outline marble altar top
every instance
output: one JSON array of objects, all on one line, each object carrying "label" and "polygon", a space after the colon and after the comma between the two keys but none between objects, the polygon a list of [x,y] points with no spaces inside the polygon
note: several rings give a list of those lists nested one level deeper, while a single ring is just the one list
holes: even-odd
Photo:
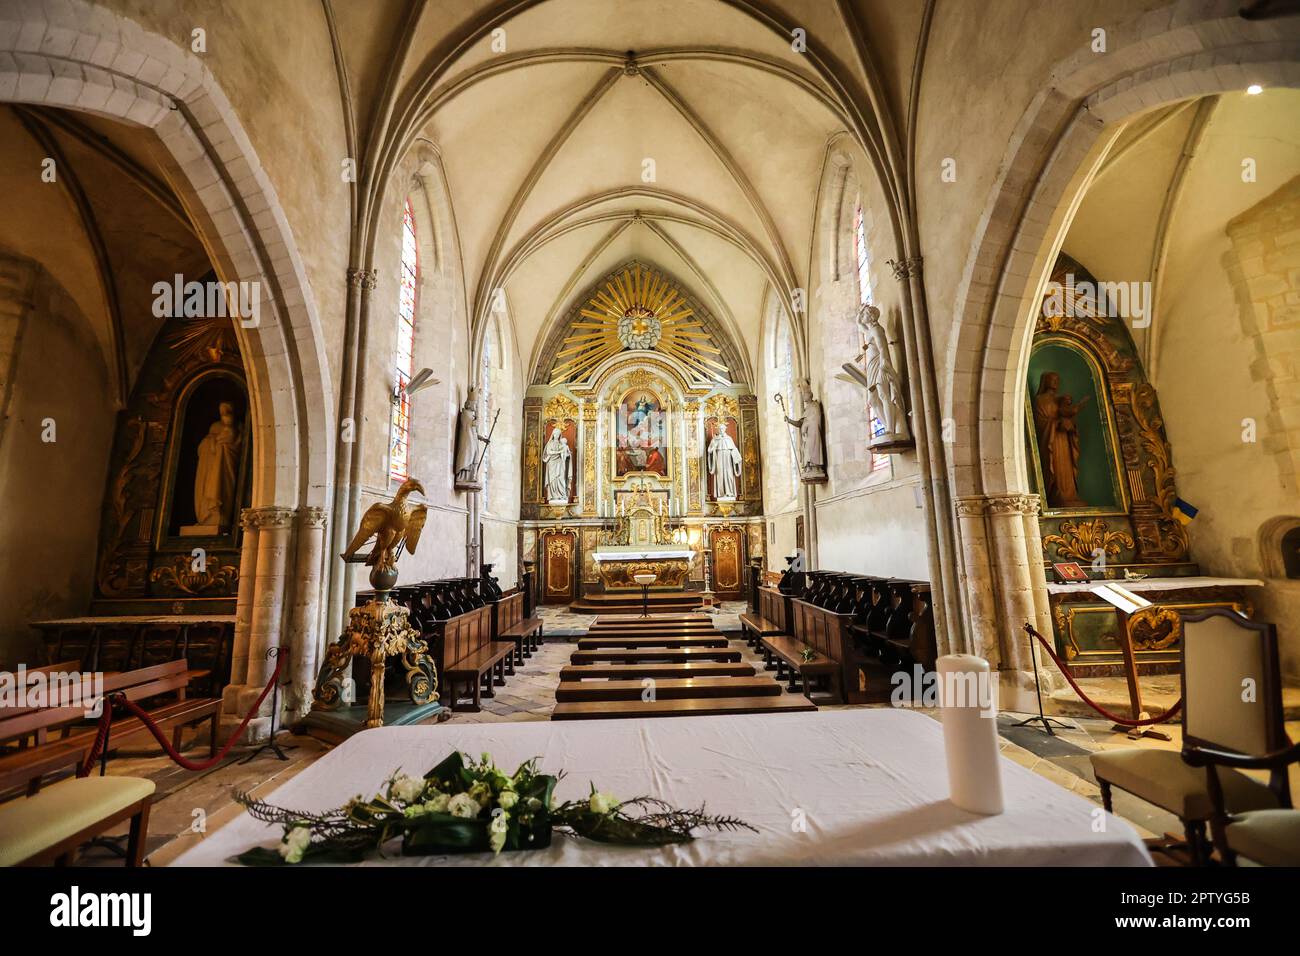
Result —
[{"label": "marble altar top", "polygon": [[634,546],[614,546],[602,548],[592,554],[592,559],[598,562],[620,560],[624,561],[633,560],[650,560],[672,558],[691,558],[693,553],[690,549],[675,547],[658,547],[638,545]]}]

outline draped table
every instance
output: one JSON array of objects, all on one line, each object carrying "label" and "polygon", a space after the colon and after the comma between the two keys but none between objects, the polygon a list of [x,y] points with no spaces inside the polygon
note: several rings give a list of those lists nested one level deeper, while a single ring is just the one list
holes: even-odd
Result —
[{"label": "draped table", "polygon": [[[421,775],[457,748],[476,757],[486,750],[506,772],[536,755],[544,772],[566,771],[555,792],[559,800],[586,796],[590,782],[622,799],[651,794],[685,809],[705,804],[710,813],[735,815],[757,827],[759,832],[705,833],[692,843],[657,849],[615,847],[557,836],[551,848],[536,851],[421,857],[398,857],[395,844],[360,865],[1053,865],[1151,866],[1151,859],[1131,825],[1020,765],[1001,757],[1006,813],[988,818],[961,810],[950,804],[940,723],[913,710],[857,709],[802,714],[474,724],[375,728],[353,736],[270,794],[268,802],[305,811],[332,808],[359,794],[370,796],[395,769]],[[241,815],[175,860],[178,866],[219,865],[252,846],[277,844],[280,830]]]}]

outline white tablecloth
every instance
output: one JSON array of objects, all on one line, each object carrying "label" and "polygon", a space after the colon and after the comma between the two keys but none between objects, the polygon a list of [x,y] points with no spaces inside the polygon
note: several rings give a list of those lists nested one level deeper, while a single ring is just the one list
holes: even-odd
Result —
[{"label": "white tablecloth", "polygon": [[[1003,758],[1006,813],[985,818],[949,804],[941,725],[925,715],[899,710],[857,709],[803,714],[558,722],[460,724],[383,728],[360,732],[270,794],[272,804],[321,811],[363,792],[367,797],[397,768],[420,776],[455,748],[475,756],[487,750],[507,773],[528,757],[539,756],[543,771],[567,771],[556,790],[559,800],[586,795],[589,781],[621,798],[652,794],[677,805],[739,816],[760,832],[704,832],[694,843],[659,849],[612,847],[559,836],[548,850],[435,857],[395,856],[366,862],[408,865],[1076,865],[1152,865],[1137,833],[1121,819],[1106,814],[1100,828],[1096,805]],[[175,865],[218,865],[254,845],[278,843],[279,831],[242,815],[175,860]]]}]

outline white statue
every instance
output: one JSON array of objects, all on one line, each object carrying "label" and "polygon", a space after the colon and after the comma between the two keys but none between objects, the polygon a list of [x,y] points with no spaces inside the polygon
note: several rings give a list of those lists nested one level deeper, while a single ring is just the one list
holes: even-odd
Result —
[{"label": "white statue", "polygon": [[194,503],[197,528],[210,529],[209,533],[216,533],[216,529],[229,525],[235,496],[242,431],[234,416],[234,405],[229,402],[220,402],[219,417],[210,427],[208,433],[199,444],[194,491]]},{"label": "white statue", "polygon": [[862,356],[866,370],[866,385],[872,410],[884,425],[884,434],[868,444],[884,444],[910,441],[906,408],[900,379],[892,363],[887,335],[881,322],[879,309],[871,305],[865,305],[858,315],[858,325],[865,342]]},{"label": "white statue", "polygon": [[565,504],[569,502],[570,473],[572,453],[567,440],[558,426],[553,428],[551,435],[543,450],[544,477],[547,499],[552,504]]},{"label": "white statue", "polygon": [[477,432],[478,410],[476,387],[470,386],[466,399],[459,413],[458,422],[455,467],[456,486],[474,488],[481,487],[477,479],[477,474],[480,457],[480,443],[484,444],[488,443],[488,437]]},{"label": "white statue", "polygon": [[805,378],[800,380],[799,387],[801,398],[801,415],[799,419],[784,418],[787,423],[798,428],[800,437],[801,479],[807,481],[817,481],[826,479],[822,410],[820,402],[815,398],[809,380]]},{"label": "white statue", "polygon": [[709,474],[714,478],[714,494],[716,499],[723,500],[735,499],[737,493],[738,479],[741,473],[742,465],[741,453],[727,431],[724,423],[716,422],[714,428],[714,435],[709,444],[707,452],[707,463]]}]

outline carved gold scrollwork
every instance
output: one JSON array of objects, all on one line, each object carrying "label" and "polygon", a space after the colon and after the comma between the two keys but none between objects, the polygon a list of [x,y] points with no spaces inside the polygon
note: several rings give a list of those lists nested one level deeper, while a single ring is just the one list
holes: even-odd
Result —
[{"label": "carved gold scrollwork", "polygon": [[1129,634],[1132,647],[1134,651],[1156,651],[1165,649],[1178,643],[1182,636],[1182,623],[1180,615],[1171,608],[1152,605],[1134,612],[1129,618]]},{"label": "carved gold scrollwork", "polygon": [[1043,536],[1043,550],[1055,547],[1058,556],[1087,562],[1092,560],[1098,550],[1110,556],[1118,555],[1122,547],[1134,548],[1134,539],[1124,530],[1109,530],[1104,520],[1098,518],[1090,520],[1063,521],[1060,526],[1060,533]]},{"label": "carved gold scrollwork", "polygon": [[1150,523],[1150,534],[1143,539],[1144,552],[1171,560],[1185,560],[1187,555],[1188,545],[1186,530],[1173,515],[1174,503],[1177,497],[1175,469],[1172,465],[1170,445],[1162,438],[1163,421],[1156,410],[1156,392],[1151,385],[1143,383],[1133,390],[1132,412],[1141,449],[1148,455],[1144,464],[1153,471],[1155,490],[1155,500],[1160,509],[1161,517]]},{"label": "carved gold scrollwork", "polygon": [[199,570],[194,569],[192,558],[188,555],[176,556],[171,565],[163,565],[155,568],[150,577],[151,582],[195,596],[214,591],[226,595],[234,592],[239,576],[239,568],[233,565],[225,565],[216,558],[208,558]]}]

